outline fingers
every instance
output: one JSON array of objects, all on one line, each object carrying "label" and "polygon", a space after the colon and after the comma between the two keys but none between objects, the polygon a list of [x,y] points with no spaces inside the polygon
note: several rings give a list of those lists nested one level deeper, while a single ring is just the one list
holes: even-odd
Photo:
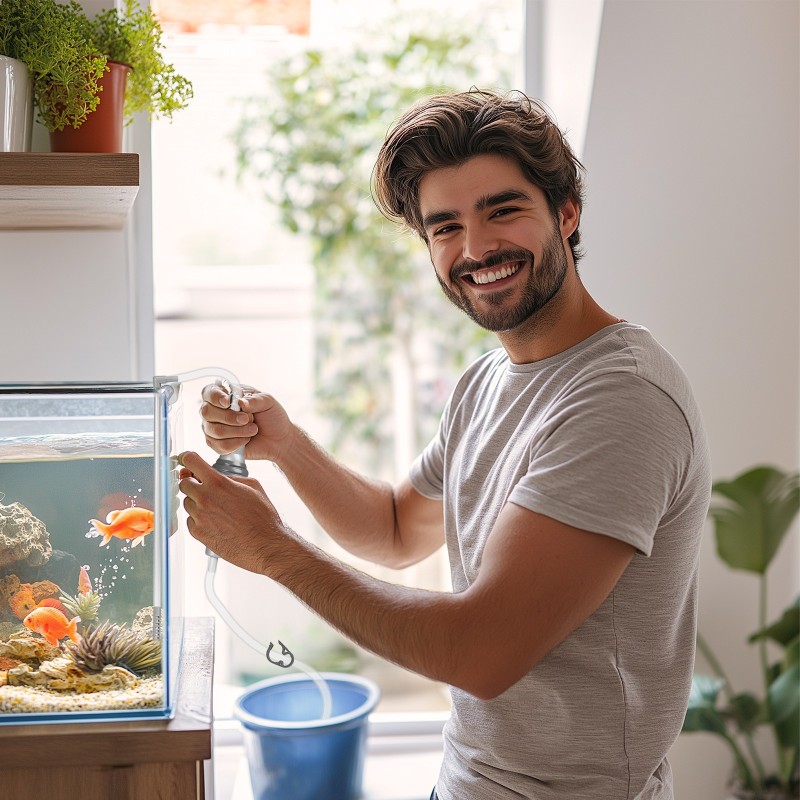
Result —
[{"label": "fingers", "polygon": [[207,385],[202,389],[201,396],[204,401],[220,408],[229,408],[230,404],[230,394],[227,388],[219,382]]},{"label": "fingers", "polygon": [[[204,401],[221,408],[227,409],[230,407],[231,391],[231,387],[226,383],[219,381],[213,384],[206,385],[201,392],[201,396]],[[249,385],[241,384],[236,387],[236,395],[243,398],[259,393],[257,389]]]},{"label": "fingers", "polygon": [[204,402],[200,408],[200,414],[203,419],[202,428],[208,444],[216,453],[229,453],[247,444],[258,431],[258,427],[254,424],[252,415],[244,412],[237,412],[221,408],[209,402]]},{"label": "fingers", "polygon": [[200,484],[219,474],[215,469],[196,453],[192,451],[184,451],[177,456],[177,462],[182,468],[180,471],[181,478],[188,479],[195,478]]},{"label": "fingers", "polygon": [[252,414],[242,411],[233,411],[228,409],[224,409],[210,402],[203,402],[200,407],[200,414],[207,423],[217,423],[227,425],[243,425],[252,422]]}]

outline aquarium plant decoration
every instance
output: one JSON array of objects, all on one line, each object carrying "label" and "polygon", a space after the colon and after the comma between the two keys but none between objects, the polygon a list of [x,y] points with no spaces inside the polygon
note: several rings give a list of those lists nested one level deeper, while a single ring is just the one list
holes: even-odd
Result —
[{"label": "aquarium plant decoration", "polygon": [[101,672],[105,666],[111,665],[123,667],[133,673],[138,675],[150,668],[159,666],[161,659],[161,646],[159,642],[125,629],[123,625],[105,622],[98,626],[88,626],[77,643],[70,642],[67,646],[68,656],[83,672],[92,673]]},{"label": "aquarium plant decoration", "polygon": [[[747,637],[747,641],[756,648],[763,681],[763,696],[748,692],[735,692],[723,666],[704,637],[698,633],[698,646],[715,675],[694,675],[683,732],[703,731],[720,736],[730,748],[735,760],[735,777],[732,784],[733,796],[747,800],[787,800],[798,796],[800,755],[800,598],[795,599],[777,618],[769,623],[767,608],[767,570],[800,509],[800,476],[796,473],[789,474],[771,466],[760,466],[742,473],[731,480],[714,483],[710,515],[714,523],[718,556],[731,568],[752,573],[759,579],[758,629]],[[768,771],[755,743],[755,731],[762,727],[770,728],[777,765],[777,772]],[[778,653],[778,658],[770,657],[770,649]]]},{"label": "aquarium plant decoration", "polygon": [[101,597],[99,593],[95,591],[90,591],[85,593],[80,593],[73,595],[62,594],[59,599],[65,608],[74,616],[79,617],[84,625],[96,619],[98,614],[101,601]]}]

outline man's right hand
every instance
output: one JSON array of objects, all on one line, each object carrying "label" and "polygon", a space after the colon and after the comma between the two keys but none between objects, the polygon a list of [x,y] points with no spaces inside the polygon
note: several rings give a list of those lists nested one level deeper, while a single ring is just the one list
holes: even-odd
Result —
[{"label": "man's right hand", "polygon": [[220,384],[211,384],[204,387],[202,394],[203,401],[200,410],[206,442],[218,454],[230,453],[244,446],[246,457],[250,459],[265,459],[279,462],[290,446],[295,429],[285,410],[271,395],[263,393],[253,387],[245,385],[236,388],[241,390],[238,412],[230,409],[231,394],[228,388]]}]

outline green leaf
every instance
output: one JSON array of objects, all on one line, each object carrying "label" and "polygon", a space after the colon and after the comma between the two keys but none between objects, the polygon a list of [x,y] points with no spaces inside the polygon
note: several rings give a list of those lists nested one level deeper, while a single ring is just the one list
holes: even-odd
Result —
[{"label": "green leaf", "polygon": [[783,747],[800,747],[800,665],[796,664],[781,673],[775,681],[770,685],[768,693],[768,707],[780,741]]},{"label": "green leaf", "polygon": [[742,473],[732,480],[715,483],[713,487],[715,499],[708,512],[715,524],[718,555],[732,568],[764,574],[800,507],[800,477],[797,473],[787,474],[774,467],[761,466]]},{"label": "green leaf", "polygon": [[748,693],[740,693],[731,698],[730,705],[723,711],[724,715],[732,719],[740,730],[744,732],[749,732],[753,730],[759,722],[763,721],[763,706],[759,699],[752,694]]},{"label": "green leaf", "polygon": [[770,639],[784,646],[797,639],[800,634],[800,595],[793,604],[784,611],[780,619],[768,626],[754,633],[749,637],[748,641],[753,642],[763,638]]},{"label": "green leaf", "polygon": [[726,727],[725,720],[721,714],[715,707],[718,694],[724,683],[722,679],[701,675],[693,676],[686,714],[682,729],[683,732],[691,732],[704,731],[726,735]]},{"label": "green leaf", "polygon": [[800,636],[799,636],[787,644],[784,657],[784,662],[787,669],[796,664],[800,663]]}]

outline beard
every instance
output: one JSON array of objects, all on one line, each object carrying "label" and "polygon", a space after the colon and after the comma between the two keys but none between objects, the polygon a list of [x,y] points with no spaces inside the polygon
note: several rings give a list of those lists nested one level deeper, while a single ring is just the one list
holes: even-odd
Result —
[{"label": "beard", "polygon": [[[555,231],[544,247],[541,260],[537,267],[533,252],[522,248],[502,250],[492,254],[480,262],[465,260],[454,265],[450,272],[450,278],[453,288],[445,284],[437,273],[437,278],[446,297],[480,326],[492,332],[509,331],[532,319],[552,300],[562,287],[567,274],[568,264],[563,243],[556,230]],[[458,281],[459,276],[485,268],[490,268],[511,261],[522,261],[528,266],[528,279],[522,290],[522,296],[517,304],[509,307],[505,305],[509,297],[519,290],[516,286],[490,293],[481,293],[479,310]]]}]

